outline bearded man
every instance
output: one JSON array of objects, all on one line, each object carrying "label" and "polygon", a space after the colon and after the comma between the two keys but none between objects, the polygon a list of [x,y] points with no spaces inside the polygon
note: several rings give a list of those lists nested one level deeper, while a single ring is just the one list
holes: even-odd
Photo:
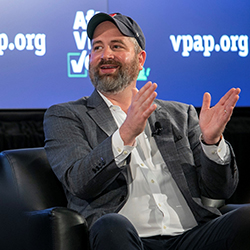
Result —
[{"label": "bearded man", "polygon": [[92,250],[115,250],[212,249],[249,249],[250,211],[249,205],[222,216],[216,206],[209,205],[208,200],[218,201],[229,198],[235,190],[238,182],[238,172],[232,147],[223,139],[223,132],[239,97],[240,88],[231,88],[212,109],[210,106],[211,97],[208,93],[204,94],[202,107],[199,121],[194,106],[176,102],[157,100],[156,83],[148,82],[139,91],[136,87],[138,72],[142,70],[146,58],[145,45],[145,38],[139,25],[131,18],[118,13],[114,14],[99,13],[90,20],[87,31],[92,43],[92,48],[89,59],[89,75],[95,89],[90,97],[84,97],[79,100],[52,106],[46,111],[44,123],[46,150],[48,158],[54,172],[63,185],[68,201],[68,207],[84,215],[89,225],[90,233],[90,245]]}]

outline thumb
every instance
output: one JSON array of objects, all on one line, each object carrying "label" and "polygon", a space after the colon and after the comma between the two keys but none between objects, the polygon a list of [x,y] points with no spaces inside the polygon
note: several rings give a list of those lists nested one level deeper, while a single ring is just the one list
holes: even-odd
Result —
[{"label": "thumb", "polygon": [[132,91],[132,100],[133,100],[138,92],[139,92],[137,88],[133,88]]},{"label": "thumb", "polygon": [[204,111],[209,109],[211,104],[211,96],[207,91],[205,94],[204,92],[202,107],[201,106],[201,111],[205,110]]}]

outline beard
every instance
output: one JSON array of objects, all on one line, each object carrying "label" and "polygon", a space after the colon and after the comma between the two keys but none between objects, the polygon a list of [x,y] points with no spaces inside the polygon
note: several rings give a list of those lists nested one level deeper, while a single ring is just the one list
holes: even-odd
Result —
[{"label": "beard", "polygon": [[[126,64],[123,64],[115,60],[106,60],[102,59],[101,61],[96,67],[89,65],[89,75],[92,83],[96,89],[102,93],[111,93],[113,94],[118,93],[122,91],[127,87],[135,80],[137,79],[139,72],[139,61],[137,56],[135,55],[131,62]],[[100,75],[99,70],[99,68],[106,64],[111,64],[117,66],[118,66],[117,72],[116,72],[112,74],[106,74]]]}]

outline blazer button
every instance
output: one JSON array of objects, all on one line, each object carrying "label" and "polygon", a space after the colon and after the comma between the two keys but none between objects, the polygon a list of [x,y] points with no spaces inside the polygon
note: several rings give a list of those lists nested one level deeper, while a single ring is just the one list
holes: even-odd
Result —
[{"label": "blazer button", "polygon": [[106,162],[102,157],[101,160],[102,166],[106,164]]}]

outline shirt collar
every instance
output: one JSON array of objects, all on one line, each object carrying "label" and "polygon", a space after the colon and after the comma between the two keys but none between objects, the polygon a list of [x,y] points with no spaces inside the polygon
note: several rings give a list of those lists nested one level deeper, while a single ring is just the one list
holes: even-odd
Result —
[{"label": "shirt collar", "polygon": [[99,91],[97,89],[97,91],[105,102],[110,109],[112,106],[114,106],[110,100],[106,97]]},{"label": "shirt collar", "polygon": [[119,107],[117,108],[122,109],[117,105],[115,105],[106,97],[99,91],[97,89],[97,91],[103,99],[109,108],[110,109],[113,107]]}]

